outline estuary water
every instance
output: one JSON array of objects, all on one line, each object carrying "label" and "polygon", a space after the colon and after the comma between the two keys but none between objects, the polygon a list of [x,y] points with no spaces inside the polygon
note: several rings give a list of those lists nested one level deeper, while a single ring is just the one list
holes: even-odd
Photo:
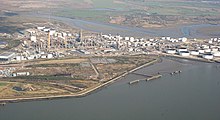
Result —
[{"label": "estuary water", "polygon": [[[174,37],[178,37],[197,38],[204,38],[219,37],[214,35],[214,36],[198,32],[199,29],[216,27],[220,27],[220,24],[216,25],[208,24],[194,24],[182,25],[178,25],[174,27],[154,28],[144,28],[136,27],[121,25],[92,21],[78,19],[72,18],[62,17],[56,16],[40,13],[30,13],[28,14],[20,14],[22,15],[32,17],[38,17],[42,18],[51,19],[57,20],[66,24],[73,27],[80,29],[85,30],[102,33],[105,34],[111,34],[116,35],[118,34],[122,36],[144,37],[150,37],[148,38],[157,37],[167,36]],[[215,30],[215,34],[220,34],[220,32],[216,31]]]},{"label": "estuary water", "polygon": [[[80,98],[76,98],[60,99],[44,101],[36,101],[16,103],[12,103],[0,108],[0,120],[220,120],[220,113],[219,115],[220,108],[220,64],[203,63],[186,60],[164,58],[162,63],[158,63],[134,72],[142,74],[152,74],[159,72],[164,76],[159,79],[146,82],[142,81],[133,85],[129,85],[128,82],[134,80],[143,78],[143,76],[139,76],[134,74],[130,74],[121,79],[109,86],[88,96]],[[177,70],[181,70],[181,74],[171,75],[168,73]]]}]

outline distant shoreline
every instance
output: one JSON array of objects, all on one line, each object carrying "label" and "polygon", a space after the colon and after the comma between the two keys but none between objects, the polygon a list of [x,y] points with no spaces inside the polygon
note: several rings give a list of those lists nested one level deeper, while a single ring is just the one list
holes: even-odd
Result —
[{"label": "distant shoreline", "polygon": [[165,54],[160,54],[164,57],[171,57],[175,58],[184,59],[196,61],[210,63],[214,63],[217,62],[213,60],[211,61],[206,59],[195,57],[186,57],[172,54],[168,54],[164,53]]},{"label": "distant shoreline", "polygon": [[44,100],[59,99],[64,98],[79,97],[83,97],[88,95],[100,89],[113,83],[119,79],[127,75],[128,75],[128,74],[140,69],[151,65],[159,61],[161,59],[159,58],[158,58],[154,60],[137,67],[116,77],[111,79],[111,80],[108,81],[99,85],[89,89],[88,90],[73,94],[61,95],[57,95],[41,97],[28,97],[20,98],[4,99],[0,99],[0,103],[7,103],[24,102],[29,101]]}]

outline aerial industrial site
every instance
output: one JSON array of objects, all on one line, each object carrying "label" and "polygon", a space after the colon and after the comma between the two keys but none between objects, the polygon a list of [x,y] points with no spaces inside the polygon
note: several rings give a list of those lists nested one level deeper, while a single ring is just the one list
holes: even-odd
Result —
[{"label": "aerial industrial site", "polygon": [[[220,38],[201,39],[181,37],[183,38],[173,38],[170,36],[164,36],[152,38],[137,37],[107,34],[85,31],[81,29],[77,29],[69,28],[65,25],[61,25],[57,22],[55,23],[27,23],[30,27],[15,34],[2,33],[0,38],[9,39],[19,38],[19,44],[15,47],[5,50],[3,49],[8,47],[8,42],[1,42],[1,49],[5,51],[0,54],[1,66],[0,70],[1,84],[7,87],[2,87],[0,95],[3,101],[18,100],[18,98],[23,99],[36,99],[60,97],[73,96],[80,96],[85,95],[100,87],[110,83],[115,80],[128,74],[133,70],[139,67],[152,64],[156,62],[160,62],[160,56],[168,56],[211,62],[219,61],[220,55]],[[159,74],[160,73],[153,73],[152,76]]]}]

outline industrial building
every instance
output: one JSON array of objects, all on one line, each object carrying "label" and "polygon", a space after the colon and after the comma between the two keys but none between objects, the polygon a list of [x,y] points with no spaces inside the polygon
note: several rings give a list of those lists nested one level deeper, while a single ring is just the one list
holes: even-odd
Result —
[{"label": "industrial building", "polygon": [[10,52],[3,52],[5,53],[1,53],[0,56],[0,61],[11,61],[13,58],[14,60],[15,54],[16,53]]}]

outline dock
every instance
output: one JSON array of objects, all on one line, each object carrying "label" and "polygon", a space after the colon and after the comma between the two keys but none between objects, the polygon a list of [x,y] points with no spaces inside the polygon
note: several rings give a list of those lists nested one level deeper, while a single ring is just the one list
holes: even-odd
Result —
[{"label": "dock", "polygon": [[154,75],[149,77],[149,78],[144,79],[140,79],[132,81],[127,84],[131,85],[137,83],[141,81],[148,81],[157,79],[162,77],[162,75],[160,74],[156,75]]},{"label": "dock", "polygon": [[139,82],[141,80],[135,80],[128,83],[131,85]]},{"label": "dock", "polygon": [[146,79],[146,81],[154,80],[162,77],[162,75],[158,74],[159,75],[151,76],[151,77]]},{"label": "dock", "polygon": [[145,77],[151,77],[151,75],[149,75],[138,73],[133,73],[135,72],[129,74],[132,74]]}]

